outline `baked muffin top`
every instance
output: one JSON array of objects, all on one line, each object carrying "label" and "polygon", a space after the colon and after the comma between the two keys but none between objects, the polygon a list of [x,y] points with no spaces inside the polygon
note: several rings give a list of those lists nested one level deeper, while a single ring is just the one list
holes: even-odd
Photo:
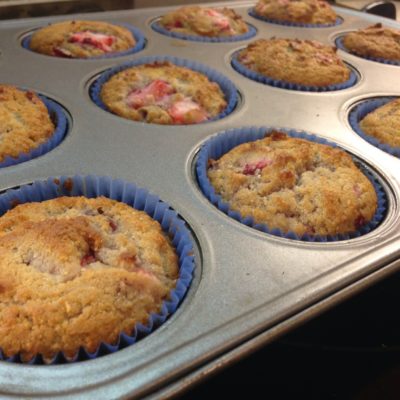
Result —
[{"label": "baked muffin top", "polygon": [[137,121],[160,124],[191,124],[203,122],[220,114],[227,106],[223,93],[217,83],[211,81],[204,75],[185,67],[181,67],[168,62],[145,64],[132,67],[115,74],[102,86],[100,96],[108,110],[120,116]]},{"label": "baked muffin top", "polygon": [[32,36],[30,43],[30,48],[32,51],[51,56],[70,58],[88,58],[128,50],[135,46],[136,42],[131,32],[127,29],[121,26],[99,21],[87,21],[73,20],[52,24],[36,31]]},{"label": "baked muffin top", "polygon": [[259,0],[255,7],[255,13],[263,17],[281,22],[287,22],[313,24],[330,24],[335,23],[337,16],[333,9],[331,7],[326,1],[318,0]]},{"label": "baked muffin top", "polygon": [[160,311],[162,301],[168,298],[170,290],[175,287],[178,271],[177,255],[157,221],[125,204],[102,197],[90,199],[82,197],[62,197],[51,200],[19,205],[0,218],[0,337],[0,347],[7,357],[19,353],[27,360],[39,353],[50,358],[60,351],[73,357],[81,345],[90,352],[95,351],[101,342],[114,343],[121,331],[130,334],[136,322],[146,324],[150,313]]},{"label": "baked muffin top", "polygon": [[47,108],[40,98],[36,94],[31,91],[24,91],[10,85],[0,84],[0,162],[2,162],[8,157],[16,158],[23,153],[27,153],[33,150],[46,141],[51,137],[55,129],[54,125],[50,118]]},{"label": "baked muffin top", "polygon": [[234,10],[226,8],[218,9],[195,6],[183,7],[170,12],[161,17],[159,24],[169,31],[187,35],[191,35],[209,37],[226,37],[244,34],[248,32],[248,26]]},{"label": "baked muffin top", "polygon": [[244,217],[251,216],[255,223],[266,224],[269,229],[279,228],[283,233],[293,232],[300,236],[305,234],[314,235],[331,235],[351,233],[357,230],[374,216],[377,206],[377,195],[370,181],[356,166],[350,156],[342,150],[303,139],[292,138],[281,132],[274,132],[260,140],[242,144],[232,149],[217,160],[210,160],[207,175],[215,190],[229,206],[233,210],[238,211]]},{"label": "baked muffin top", "polygon": [[377,139],[380,143],[387,144],[393,147],[400,147],[400,99],[395,99],[369,113],[360,121],[359,125],[364,133]]},{"label": "baked muffin top", "polygon": [[346,82],[350,77],[350,70],[336,54],[336,48],[324,45],[317,41],[311,40],[285,39],[273,38],[271,39],[259,39],[249,44],[247,48],[239,51],[237,58],[239,62],[249,69],[270,78],[303,85],[309,85],[321,87]]},{"label": "baked muffin top", "polygon": [[350,52],[363,57],[369,57],[382,58],[395,61],[400,61],[400,30],[383,27],[381,23],[353,32],[347,33],[343,38],[343,44],[349,52]]}]

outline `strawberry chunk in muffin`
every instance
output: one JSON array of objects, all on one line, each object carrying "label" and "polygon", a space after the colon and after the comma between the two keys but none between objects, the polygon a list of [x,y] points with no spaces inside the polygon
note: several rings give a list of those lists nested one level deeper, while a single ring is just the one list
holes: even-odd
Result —
[{"label": "strawberry chunk in muffin", "polygon": [[163,16],[158,23],[165,29],[172,32],[180,33],[186,35],[190,35],[208,37],[226,37],[245,34],[250,30],[241,17],[232,10],[227,8],[220,9],[197,7],[199,6],[191,6],[189,7],[182,7]]},{"label": "strawberry chunk in muffin", "polygon": [[136,41],[130,30],[125,27],[99,21],[86,21],[72,20],[53,24],[38,30],[32,35],[29,46],[31,50],[45,55],[67,58],[87,58],[101,56],[101,55],[126,51],[135,47]]},{"label": "strawberry chunk in muffin", "polygon": [[139,121],[162,124],[192,124],[204,122],[217,116],[223,111],[227,104],[223,93],[218,84],[209,81],[205,75],[184,67],[180,67],[168,62],[138,65],[124,70],[113,75],[102,87],[100,94],[101,100],[108,110],[123,117]]},{"label": "strawberry chunk in muffin", "polygon": [[81,32],[77,32],[72,34],[68,42],[74,43],[78,43],[82,45],[87,45],[95,47],[105,52],[112,52],[112,45],[116,39],[114,36],[105,34],[88,31]]},{"label": "strawberry chunk in muffin", "polygon": [[139,109],[146,106],[156,105],[165,110],[171,117],[174,123],[179,124],[186,123],[187,120],[196,123],[206,121],[208,118],[207,112],[198,104],[187,97],[180,100],[178,99],[182,96],[174,96],[177,92],[172,85],[162,80],[156,80],[142,88],[134,90],[128,95],[127,100],[128,105],[136,109]]}]

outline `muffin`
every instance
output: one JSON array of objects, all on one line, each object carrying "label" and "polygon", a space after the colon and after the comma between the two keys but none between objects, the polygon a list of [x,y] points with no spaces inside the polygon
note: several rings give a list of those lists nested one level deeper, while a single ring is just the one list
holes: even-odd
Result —
[{"label": "muffin", "polygon": [[59,352],[71,357],[75,355],[81,346],[90,352],[94,352],[102,342],[115,344],[120,333],[130,334],[137,323],[147,324],[150,313],[160,312],[162,301],[169,297],[169,293],[175,286],[178,275],[177,255],[157,221],[152,219],[144,212],[138,211],[123,203],[101,197],[89,199],[84,197],[61,197],[43,202],[22,204],[9,211],[0,218],[0,247],[2,256],[0,262],[0,347],[7,357],[20,354],[26,361],[38,353],[50,358]]},{"label": "muffin", "polygon": [[160,124],[192,124],[206,121],[217,116],[226,108],[227,104],[222,91],[218,84],[209,80],[204,74],[194,71],[188,68],[175,65],[169,62],[161,62],[149,64],[143,64],[125,69],[115,74],[102,86],[100,94],[101,100],[108,110],[122,117],[137,121]]},{"label": "muffin", "polygon": [[87,58],[129,50],[134,47],[136,43],[135,39],[130,31],[123,27],[104,22],[96,21],[85,21],[73,20],[53,24],[38,30],[32,36],[29,47],[32,51],[51,56],[70,58]]},{"label": "muffin", "polygon": [[168,31],[185,35],[189,35],[209,37],[227,37],[246,34],[249,30],[247,25],[237,13],[233,9],[224,8],[219,10],[211,8],[204,8],[196,6],[191,6],[187,7],[182,7],[167,14],[161,17],[158,24]]},{"label": "muffin", "polygon": [[254,9],[255,15],[269,19],[273,21],[306,24],[332,24],[336,22],[337,16],[335,12],[327,2],[319,0],[259,0]]},{"label": "muffin", "polygon": [[375,189],[367,177],[358,169],[349,155],[342,150],[326,145],[303,139],[289,137],[285,133],[276,131],[261,139],[236,146],[216,160],[210,159],[207,172],[208,179],[215,191],[229,206],[231,210],[239,212],[243,218],[252,217],[255,224],[265,224],[269,230],[278,229],[285,234],[293,232],[300,237],[304,235],[332,235],[345,234],[357,231],[373,218],[377,207],[377,197]]},{"label": "muffin", "polygon": [[395,147],[400,147],[400,99],[397,98],[377,108],[373,111],[367,114],[359,123],[361,130],[366,134],[377,139],[380,143]]},{"label": "muffin", "polygon": [[31,91],[24,91],[10,85],[0,84],[0,163],[5,161],[7,157],[18,158],[22,153],[27,153],[37,148],[48,140],[54,133],[55,127],[49,115],[47,107],[37,95]]},{"label": "muffin", "polygon": [[353,32],[347,33],[343,38],[343,45],[348,51],[362,57],[382,58],[387,60],[398,61],[400,62],[400,30],[382,27],[381,23]]},{"label": "muffin", "polygon": [[268,78],[274,79],[300,85],[321,87],[344,83],[350,79],[351,71],[336,54],[336,48],[324,45],[322,43],[312,40],[286,39],[273,38],[271,39],[259,39],[249,44],[248,47],[238,52],[237,61],[249,70]]}]

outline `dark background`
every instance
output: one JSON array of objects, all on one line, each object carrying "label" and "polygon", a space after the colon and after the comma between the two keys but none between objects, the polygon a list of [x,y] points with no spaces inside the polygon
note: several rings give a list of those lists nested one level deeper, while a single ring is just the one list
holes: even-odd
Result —
[{"label": "dark background", "polygon": [[400,400],[400,272],[326,313],[218,374],[184,394],[181,398],[187,400],[195,400],[209,398],[213,395],[224,393],[223,398],[238,398],[239,396],[274,399],[319,399],[328,400],[339,399],[366,400],[379,399]]}]

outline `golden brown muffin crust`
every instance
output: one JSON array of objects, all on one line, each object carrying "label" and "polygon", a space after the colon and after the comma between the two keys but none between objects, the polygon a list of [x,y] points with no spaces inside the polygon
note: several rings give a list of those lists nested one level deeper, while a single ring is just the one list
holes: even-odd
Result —
[{"label": "golden brown muffin crust", "polygon": [[366,134],[378,139],[380,143],[387,144],[393,147],[400,147],[400,99],[395,99],[367,114],[360,122],[360,127]]},{"label": "golden brown muffin crust", "polygon": [[104,55],[105,54],[124,51],[134,47],[136,42],[131,32],[127,29],[121,26],[99,21],[87,21],[73,20],[56,23],[40,29],[33,34],[30,43],[30,49],[36,52],[52,56],[71,58],[85,58]]},{"label": "golden brown muffin crust", "polygon": [[246,49],[240,51],[238,55],[238,61],[248,68],[267,77],[297,84],[318,86],[319,87],[342,83],[347,81],[350,77],[350,70],[336,54],[336,48],[324,45],[321,43],[313,40],[283,39],[274,38],[270,39],[260,39],[250,43]]},{"label": "golden brown muffin crust", "polygon": [[276,21],[300,23],[321,24],[331,24],[335,22],[337,18],[336,14],[329,4],[325,1],[317,0],[259,0],[255,7],[256,14]]},{"label": "golden brown muffin crust", "polygon": [[180,67],[168,62],[145,64],[126,69],[112,76],[102,87],[100,95],[103,102],[110,111],[122,117],[138,121],[161,124],[189,124],[201,122],[217,116],[225,109],[227,104],[222,91],[217,83],[209,81],[205,75],[184,67]]},{"label": "golden brown muffin crust", "polygon": [[6,157],[11,157],[16,158],[23,153],[27,153],[33,150],[50,138],[54,132],[55,128],[51,120],[46,106],[36,94],[31,91],[23,91],[13,86],[9,85],[0,84],[0,162],[4,161]]},{"label": "golden brown muffin crust", "polygon": [[217,160],[210,160],[208,176],[212,185],[224,201],[228,203],[231,209],[240,212],[243,217],[252,216],[255,222],[265,224],[271,229],[277,228],[286,233],[291,231],[300,236],[305,234],[316,235],[333,235],[353,232],[357,230],[366,222],[371,220],[377,207],[377,198],[374,188],[366,176],[357,168],[348,154],[339,149],[302,139],[292,138],[281,132],[274,132],[260,140],[243,144],[234,148]]},{"label": "golden brown muffin crust", "polygon": [[101,342],[114,343],[121,331],[130,334],[136,322],[146,324],[150,313],[160,311],[162,301],[167,299],[170,291],[174,288],[178,274],[177,256],[168,239],[162,231],[160,225],[145,213],[134,209],[125,204],[101,197],[94,199],[79,197],[64,197],[37,203],[29,203],[18,206],[0,218],[0,336],[0,346],[7,357],[20,352],[26,360],[39,353],[49,358],[60,351],[72,357],[81,345],[92,353]]},{"label": "golden brown muffin crust", "polygon": [[160,19],[159,24],[166,29],[170,31],[182,34],[209,37],[226,37],[244,34],[248,32],[248,26],[234,10],[226,8],[217,9],[194,6],[182,7],[165,15]]},{"label": "golden brown muffin crust", "polygon": [[350,52],[360,56],[367,57],[383,58],[389,60],[400,61],[400,30],[383,27],[381,23],[379,23],[372,26],[352,32],[346,34],[343,39],[343,44],[348,50]]}]

